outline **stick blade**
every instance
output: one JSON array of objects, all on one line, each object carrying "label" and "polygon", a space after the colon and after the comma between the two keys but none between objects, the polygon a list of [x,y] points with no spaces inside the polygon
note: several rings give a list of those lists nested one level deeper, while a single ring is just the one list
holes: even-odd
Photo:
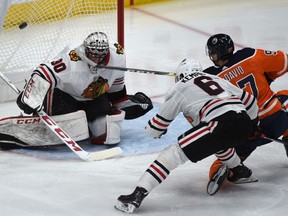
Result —
[{"label": "stick blade", "polygon": [[103,150],[95,152],[90,152],[88,155],[89,161],[95,161],[102,160],[118,156],[119,155],[122,153],[122,149],[119,147],[113,147],[115,148],[106,149],[108,150]]}]

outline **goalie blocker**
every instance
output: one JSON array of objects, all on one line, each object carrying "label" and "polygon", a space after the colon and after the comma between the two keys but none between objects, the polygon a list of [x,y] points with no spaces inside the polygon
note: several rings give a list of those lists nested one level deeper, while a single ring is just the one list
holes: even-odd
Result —
[{"label": "goalie blocker", "polygon": [[26,84],[24,88],[24,91],[19,95],[17,99],[17,103],[20,109],[21,109],[27,114],[32,114],[32,113],[40,111],[42,108],[44,99],[50,87],[50,83],[45,79],[43,78],[38,74],[33,74],[29,80]]}]

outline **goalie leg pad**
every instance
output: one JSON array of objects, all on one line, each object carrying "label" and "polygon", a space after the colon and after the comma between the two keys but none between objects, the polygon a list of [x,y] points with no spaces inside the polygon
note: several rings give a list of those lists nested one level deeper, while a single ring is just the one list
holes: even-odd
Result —
[{"label": "goalie leg pad", "polygon": [[[14,139],[9,139],[19,144],[24,147],[37,146],[42,146],[55,145],[62,144],[62,141],[42,122],[38,116],[16,116],[14,117],[8,117],[0,120],[0,126],[1,134],[5,134],[5,137],[0,137],[0,143],[4,138],[8,136],[14,137]],[[51,117],[60,127],[76,141],[80,141],[88,138],[89,136],[88,126],[85,112],[81,110],[79,111],[62,115],[56,115]]]},{"label": "goalie leg pad", "polygon": [[121,133],[122,123],[125,117],[125,111],[119,110],[118,110],[117,114],[112,115],[108,115],[106,116],[107,122],[107,128],[106,141],[103,143],[107,145],[114,144],[118,144],[120,141],[120,137]]},{"label": "goalie leg pad", "polygon": [[120,137],[121,133],[122,123],[125,117],[125,111],[119,110],[117,110],[115,114],[111,115],[107,115],[102,117],[99,117],[92,122],[89,122],[89,126],[90,130],[93,135],[91,139],[91,143],[94,144],[104,144],[109,145],[118,144],[120,141]]}]

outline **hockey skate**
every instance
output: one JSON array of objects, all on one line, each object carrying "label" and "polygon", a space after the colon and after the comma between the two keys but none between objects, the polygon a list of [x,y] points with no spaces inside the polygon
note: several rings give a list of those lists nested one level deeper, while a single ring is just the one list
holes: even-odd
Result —
[{"label": "hockey skate", "polygon": [[127,213],[133,213],[136,208],[139,208],[143,200],[148,194],[147,190],[141,187],[136,187],[136,188],[132,194],[128,195],[121,195],[117,200],[117,204],[116,202],[115,208]]},{"label": "hockey skate", "polygon": [[230,169],[231,171],[228,176],[227,179],[229,181],[235,184],[249,183],[256,182],[259,180],[254,176],[252,175],[252,171],[247,167],[243,164],[238,165],[238,166],[231,169]]},{"label": "hockey skate", "polygon": [[207,188],[207,192],[209,195],[213,195],[219,190],[223,183],[227,178],[228,174],[228,170],[226,165],[222,164],[219,168],[213,175],[208,183]]}]

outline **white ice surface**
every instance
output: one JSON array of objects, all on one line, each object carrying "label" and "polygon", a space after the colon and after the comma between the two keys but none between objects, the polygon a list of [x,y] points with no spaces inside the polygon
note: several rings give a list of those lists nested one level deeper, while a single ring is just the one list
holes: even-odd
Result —
[{"label": "white ice surface", "polygon": [[[14,150],[0,153],[0,216],[102,216],[125,215],[113,208],[118,195],[131,193],[140,177],[163,148],[174,143],[178,135],[184,132],[189,126],[181,116],[174,121],[163,139],[155,140],[145,136],[143,130],[149,118],[156,113],[163,96],[173,81],[172,77],[127,73],[127,88],[129,93],[142,91],[151,96],[155,104],[155,108],[145,116],[135,120],[126,121],[123,126],[122,140],[120,146],[124,151],[122,157],[98,162],[84,162],[79,159],[65,146],[43,150]],[[199,58],[204,68],[211,64],[205,53],[205,44],[210,34],[221,32],[229,33],[236,44],[236,49],[246,46],[275,50],[280,49],[288,52],[287,1],[249,0],[238,1],[234,0],[200,0],[179,0],[171,2],[143,6],[125,10],[126,35],[125,44],[127,55],[127,66],[152,70],[173,71],[184,57]],[[252,169],[255,176],[259,177],[259,182],[243,185],[234,185],[226,183],[215,196],[207,196],[206,188],[209,165],[214,160],[213,156],[195,164],[188,162],[172,172],[166,181],[154,190],[144,201],[136,215],[175,216],[201,215],[210,216],[286,216],[288,211],[288,160],[281,144],[272,143],[257,149],[248,159],[246,165]],[[0,118],[19,114],[19,110],[14,102],[0,104]],[[287,75],[272,85],[275,90],[287,88]],[[80,143],[83,148],[90,151],[96,151],[105,147],[92,146],[87,143]]]}]

